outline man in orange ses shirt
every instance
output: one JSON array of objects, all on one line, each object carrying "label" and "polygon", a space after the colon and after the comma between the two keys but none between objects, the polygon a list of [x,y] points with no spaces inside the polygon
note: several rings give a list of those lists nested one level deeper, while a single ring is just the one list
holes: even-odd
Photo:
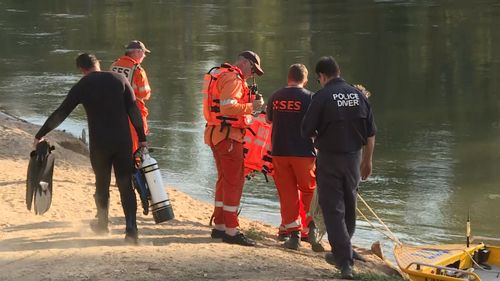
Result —
[{"label": "man in orange ses shirt", "polygon": [[311,200],[316,187],[315,168],[315,152],[312,140],[308,138],[303,138],[300,133],[300,126],[303,118],[311,101],[313,93],[305,88],[308,82],[308,70],[304,64],[292,64],[289,68],[288,73],[287,86],[274,92],[268,101],[267,114],[267,119],[272,125],[272,161],[274,169],[274,179],[279,195],[283,232],[288,233],[290,237],[284,244],[286,248],[298,250],[301,238],[301,232],[307,235],[308,240],[318,249],[320,247],[315,239],[314,221],[309,217],[301,217],[301,208],[305,213],[309,212]]},{"label": "man in orange ses shirt", "polygon": [[[141,41],[133,40],[127,45],[125,54],[116,60],[111,66],[111,71],[124,75],[129,81],[134,91],[136,99],[137,106],[140,110],[144,126],[144,131],[145,135],[149,135],[149,129],[147,121],[148,111],[144,102],[150,98],[151,92],[146,72],[140,65],[146,56],[146,53],[150,53],[150,52]],[[138,148],[138,137],[130,122],[129,122],[132,139],[132,149],[134,153]]]},{"label": "man in orange ses shirt", "polygon": [[238,55],[238,59],[233,65],[225,63],[215,68],[217,73],[209,74],[204,95],[204,115],[207,122],[204,135],[205,143],[211,147],[215,161],[218,174],[218,178],[216,183],[214,217],[215,226],[211,234],[211,238],[222,238],[223,242],[247,246],[256,246],[255,242],[244,235],[238,229],[238,211],[244,183],[244,169],[243,140],[246,128],[251,124],[251,113],[261,109],[264,103],[262,98],[255,99],[252,94],[246,82],[247,79],[253,77],[255,73],[260,76],[264,74],[260,64],[260,57],[252,51],[244,51]]}]

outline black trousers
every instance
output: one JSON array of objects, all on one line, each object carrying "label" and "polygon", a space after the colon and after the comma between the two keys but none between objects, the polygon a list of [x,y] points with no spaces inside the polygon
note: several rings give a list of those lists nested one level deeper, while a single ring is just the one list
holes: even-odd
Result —
[{"label": "black trousers", "polygon": [[360,166],[361,154],[360,152],[340,154],[328,153],[319,151],[317,157],[316,176],[319,199],[319,203],[322,210],[329,240],[335,260],[336,265],[340,267],[347,264],[353,264],[351,239],[355,231],[356,215],[356,204],[357,190],[360,179]]},{"label": "black trousers", "polygon": [[120,194],[121,202],[125,217],[126,223],[126,232],[132,232],[137,231],[136,215],[137,207],[136,195],[132,186],[131,180],[133,169],[133,159],[130,145],[121,147],[103,148],[90,147],[90,157],[91,163],[96,179],[96,189],[95,198],[100,224],[104,218],[107,225],[107,218],[109,203],[109,191],[111,176],[111,168],[113,168],[117,184]]}]

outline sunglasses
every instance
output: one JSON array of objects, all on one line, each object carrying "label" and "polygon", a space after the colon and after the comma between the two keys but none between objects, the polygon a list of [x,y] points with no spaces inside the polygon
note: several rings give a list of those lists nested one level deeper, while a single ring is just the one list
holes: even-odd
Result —
[{"label": "sunglasses", "polygon": [[248,59],[247,60],[250,64],[251,65],[251,69],[252,73],[257,73],[255,63]]}]

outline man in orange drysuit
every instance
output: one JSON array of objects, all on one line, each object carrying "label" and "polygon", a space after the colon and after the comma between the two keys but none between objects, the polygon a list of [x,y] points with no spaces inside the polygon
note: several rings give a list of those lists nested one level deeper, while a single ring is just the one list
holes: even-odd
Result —
[{"label": "man in orange drysuit", "polygon": [[[315,173],[315,152],[311,138],[303,138],[300,134],[300,125],[310,103],[313,93],[303,87],[308,83],[308,70],[303,64],[294,64],[289,67],[287,86],[275,92],[268,100],[267,113],[267,120],[272,123],[272,159],[274,170],[274,179],[279,195],[282,224],[285,232],[290,234],[290,238],[284,243],[284,247],[296,250],[300,247],[300,233],[303,229],[302,224],[310,227],[303,232],[308,232],[315,226],[311,218],[307,217],[305,222],[301,221],[300,211],[302,206],[305,213],[309,211],[310,204],[316,184]],[[313,239],[309,239],[313,243],[318,243]]]},{"label": "man in orange drysuit", "polygon": [[[145,135],[149,135],[149,129],[147,121],[148,111],[144,102],[150,98],[151,92],[146,72],[140,65],[146,56],[146,53],[150,53],[150,52],[141,41],[133,40],[127,45],[125,54],[116,60],[111,66],[111,71],[124,75],[129,81],[134,91],[136,99],[137,106],[140,110],[144,126],[144,131]],[[132,152],[135,152],[138,148],[138,137],[130,121],[129,123],[132,139]]]},{"label": "man in orange drysuit", "polygon": [[222,238],[223,242],[247,246],[256,246],[255,241],[251,240],[238,230],[238,211],[244,183],[243,137],[251,121],[251,113],[260,109],[263,105],[263,99],[252,99],[246,80],[256,74],[261,76],[263,72],[258,55],[251,51],[246,51],[239,54],[237,62],[233,65],[226,63],[217,68],[218,73],[213,75],[206,84],[210,85],[205,92],[203,111],[207,124],[204,135],[205,143],[211,147],[215,161],[218,175],[215,192],[214,227],[211,234],[211,238]]}]

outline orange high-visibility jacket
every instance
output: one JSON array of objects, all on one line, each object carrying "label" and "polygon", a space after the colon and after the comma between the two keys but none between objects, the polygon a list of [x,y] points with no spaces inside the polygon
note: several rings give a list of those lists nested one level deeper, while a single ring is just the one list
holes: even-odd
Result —
[{"label": "orange high-visibility jacket", "polygon": [[244,165],[244,172],[245,176],[254,171],[263,172],[263,173],[272,175],[271,141],[271,137],[272,125],[266,122],[265,117],[265,113],[261,113],[256,117],[254,117],[253,122],[249,129],[246,131],[244,139],[244,150],[245,154]]},{"label": "orange high-visibility jacket", "polygon": [[[248,114],[238,115],[221,115],[221,106],[236,103],[241,104],[253,102],[252,101],[249,89],[244,79],[241,70],[237,67],[228,64],[224,64],[219,67],[212,68],[204,77],[204,84],[202,92],[203,94],[203,113],[208,126],[216,126],[218,125],[244,129],[251,123],[252,116]],[[242,85],[243,93],[239,96],[235,96],[225,100],[221,100],[221,93],[217,86],[218,79],[225,75],[235,75]]]},{"label": "orange high-visibility jacket", "polygon": [[130,57],[125,55],[116,60],[111,66],[111,71],[122,74],[128,79],[134,91],[136,99],[137,105],[144,120],[148,115],[148,110],[145,105],[145,101],[149,99],[151,94],[151,91],[146,73],[144,69],[140,65],[140,64]]}]

